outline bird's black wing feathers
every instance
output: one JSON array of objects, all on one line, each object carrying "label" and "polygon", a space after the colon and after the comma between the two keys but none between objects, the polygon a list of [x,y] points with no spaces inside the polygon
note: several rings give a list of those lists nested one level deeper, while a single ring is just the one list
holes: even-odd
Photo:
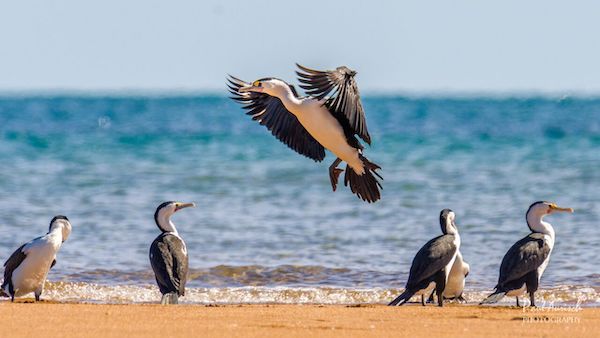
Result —
[{"label": "bird's black wing feathers", "polygon": [[[323,160],[325,156],[325,151],[323,146],[311,136],[294,115],[287,110],[279,98],[274,97],[267,94],[252,92],[240,93],[239,89],[250,84],[232,76],[229,76],[229,89],[232,95],[232,99],[244,105],[243,108],[247,110],[247,114],[264,126],[278,139],[292,149],[300,154],[319,162]],[[294,86],[290,86],[293,93],[297,96]]]},{"label": "bird's black wing feathers", "polygon": [[544,235],[539,233],[532,233],[515,243],[507,252],[502,261],[500,269],[500,274],[498,282],[498,287],[525,276],[528,273],[537,269],[544,261],[548,256],[550,252],[550,248],[544,240]]},{"label": "bird's black wing feathers", "polygon": [[350,130],[352,134],[356,134],[367,143],[371,145],[371,139],[368,132],[364,110],[361,102],[360,95],[357,84],[354,78],[356,72],[344,66],[339,67],[334,70],[326,71],[320,71],[311,69],[297,64],[300,71],[297,71],[298,79],[303,84],[299,86],[307,91],[306,93],[320,100],[325,99],[331,92],[331,97],[326,100],[325,105],[341,124],[345,131]]},{"label": "bird's black wing feathers", "polygon": [[12,283],[12,276],[13,272],[23,261],[26,257],[26,253],[22,249],[28,244],[26,243],[13,252],[13,253],[4,264],[5,269],[4,272],[4,280],[2,286],[1,286],[3,290],[7,284]]},{"label": "bird's black wing feathers", "polygon": [[154,271],[159,288],[162,293],[178,292],[179,296],[183,296],[185,292],[185,285],[187,281],[188,257],[183,251],[184,244],[181,239],[176,236],[169,234],[162,234],[155,239],[150,248],[150,257],[151,265]]},{"label": "bird's black wing feathers", "polygon": [[454,242],[455,237],[452,235],[441,235],[427,242],[418,252],[414,258],[411,267],[408,281],[406,287],[408,289],[413,288],[425,279],[430,277],[442,269],[449,263],[456,252],[457,248]]}]

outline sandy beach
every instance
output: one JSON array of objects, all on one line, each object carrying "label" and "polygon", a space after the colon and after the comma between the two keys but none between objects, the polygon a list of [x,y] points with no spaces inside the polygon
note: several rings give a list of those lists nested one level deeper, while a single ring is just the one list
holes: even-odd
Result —
[{"label": "sandy beach", "polygon": [[184,305],[176,306],[144,305],[110,305],[45,303],[31,304],[1,302],[0,307],[1,320],[0,337],[29,337],[33,336],[58,337],[194,337],[202,336],[219,337],[305,337],[309,336],[330,337],[339,336],[370,337],[403,336],[412,337],[484,337],[594,337],[600,332],[600,308],[586,308],[576,311],[572,309],[523,309],[504,307],[486,307],[451,305],[441,308],[430,306],[424,308],[418,305],[392,308],[381,305],[345,306],[295,305],[237,305],[215,306]]}]

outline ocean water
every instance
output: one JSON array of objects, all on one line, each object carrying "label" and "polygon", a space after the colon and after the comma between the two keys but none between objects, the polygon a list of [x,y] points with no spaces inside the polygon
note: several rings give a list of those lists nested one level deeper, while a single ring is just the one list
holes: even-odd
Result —
[{"label": "ocean water", "polygon": [[600,198],[600,98],[446,98],[364,97],[364,104],[374,145],[364,151],[369,158],[383,167],[383,200],[371,205],[360,201],[343,186],[333,194],[326,171],[333,158],[330,153],[323,163],[316,163],[293,152],[245,115],[238,105],[223,96],[142,97],[64,96],[6,96],[0,98],[0,258],[3,262],[20,244],[45,233],[50,219],[57,214],[68,215],[74,231],[59,253],[57,266],[50,272],[45,298],[95,302],[156,302],[159,298],[147,256],[149,245],[159,232],[152,218],[157,205],[166,200],[194,201],[198,207],[181,211],[173,219],[189,248],[191,271],[187,296],[181,300],[188,303],[386,303],[404,286],[413,256],[426,241],[440,234],[438,215],[442,208],[454,209],[462,239],[461,252],[471,268],[466,287],[467,300],[477,302],[495,286],[501,259],[510,246],[529,232],[523,216],[531,202],[545,199],[576,210],[574,214],[557,214],[545,218],[555,226],[557,237],[551,260],[542,280],[540,296],[542,300],[598,306],[600,302],[599,240]]}]

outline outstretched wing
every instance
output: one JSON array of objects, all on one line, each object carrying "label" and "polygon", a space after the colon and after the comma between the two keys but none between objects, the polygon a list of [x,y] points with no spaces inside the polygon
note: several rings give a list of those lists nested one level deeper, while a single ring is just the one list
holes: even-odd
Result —
[{"label": "outstretched wing", "polygon": [[536,270],[547,258],[550,252],[550,248],[544,240],[543,234],[534,233],[527,236],[514,244],[505,255],[501,264],[498,286],[511,282],[524,276],[530,272]]},{"label": "outstretched wing", "polygon": [[[294,115],[287,110],[279,98],[274,97],[267,94],[251,92],[240,93],[239,88],[251,85],[233,76],[229,76],[229,88],[232,95],[232,99],[243,104],[243,108],[247,110],[247,114],[264,126],[278,139],[292,149],[300,154],[319,162],[323,160],[325,156],[325,152],[324,147],[311,136]],[[293,87],[291,87],[295,95],[297,95]]]},{"label": "outstretched wing", "polygon": [[371,139],[369,134],[357,84],[354,78],[356,72],[344,66],[339,67],[334,70],[328,71],[320,71],[307,68],[298,64],[300,71],[296,72],[299,77],[298,80],[304,84],[299,86],[307,91],[306,93],[320,100],[325,99],[331,92],[331,96],[326,100],[325,105],[328,109],[340,122],[345,129],[348,127],[356,134],[367,143],[371,145]]}]

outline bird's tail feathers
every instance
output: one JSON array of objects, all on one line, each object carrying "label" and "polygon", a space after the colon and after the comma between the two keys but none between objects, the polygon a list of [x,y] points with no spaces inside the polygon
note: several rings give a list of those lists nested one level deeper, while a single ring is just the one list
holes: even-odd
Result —
[{"label": "bird's tail feathers", "polygon": [[345,186],[350,186],[351,191],[357,195],[361,199],[369,203],[375,202],[381,198],[380,190],[382,186],[377,178],[383,180],[380,174],[375,171],[382,168],[378,165],[371,162],[360,153],[359,156],[363,163],[364,167],[364,171],[363,175],[359,175],[348,165],[345,172],[344,182]]},{"label": "bird's tail feathers", "polygon": [[496,303],[502,299],[506,294],[506,293],[507,292],[503,291],[496,290],[496,291],[487,297],[487,298],[480,302],[480,305],[487,304],[492,304]]},{"label": "bird's tail feathers", "polygon": [[405,290],[405,291],[388,304],[388,306],[400,306],[407,302],[414,294],[415,293],[408,290]]}]

